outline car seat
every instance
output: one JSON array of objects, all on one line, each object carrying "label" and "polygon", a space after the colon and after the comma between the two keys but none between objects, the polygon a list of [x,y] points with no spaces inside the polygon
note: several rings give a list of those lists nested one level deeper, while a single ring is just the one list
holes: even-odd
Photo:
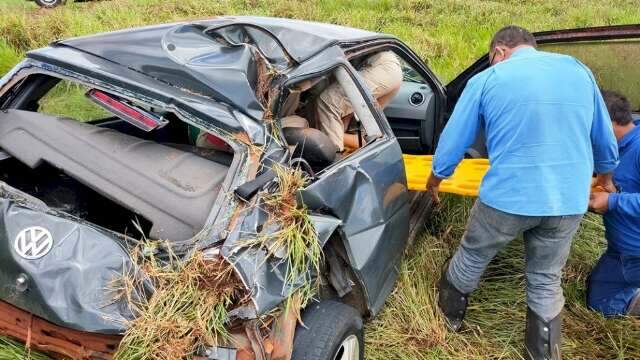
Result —
[{"label": "car seat", "polygon": [[339,150],[331,141],[327,135],[317,129],[309,127],[308,121],[306,119],[296,115],[291,115],[281,119],[281,123],[284,137],[288,144],[294,147],[293,152],[293,157],[299,157],[305,160],[314,168],[322,168],[327,166],[335,161],[336,155]]}]

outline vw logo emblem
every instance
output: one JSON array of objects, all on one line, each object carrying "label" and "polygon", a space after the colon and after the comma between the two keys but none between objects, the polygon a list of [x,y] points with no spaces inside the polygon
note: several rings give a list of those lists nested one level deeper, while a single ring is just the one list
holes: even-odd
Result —
[{"label": "vw logo emblem", "polygon": [[37,226],[22,229],[15,239],[14,247],[17,253],[23,258],[31,260],[40,258],[46,255],[51,249],[53,245],[53,238],[51,234],[47,229]]}]

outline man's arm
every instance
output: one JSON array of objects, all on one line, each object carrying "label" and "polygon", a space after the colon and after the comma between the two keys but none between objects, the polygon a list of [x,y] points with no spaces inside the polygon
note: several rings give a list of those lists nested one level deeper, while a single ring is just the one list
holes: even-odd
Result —
[{"label": "man's arm", "polygon": [[[596,213],[604,214],[609,211],[616,211],[630,217],[640,218],[640,193],[620,193],[594,192],[590,194],[589,208]],[[637,177],[640,172],[640,155],[636,155],[635,164],[635,173],[630,176]]]},{"label": "man's arm", "polygon": [[453,173],[456,167],[463,158],[466,150],[472,145],[476,138],[481,124],[481,111],[480,107],[482,94],[486,77],[486,73],[472,78],[467,84],[462,94],[457,103],[453,112],[440,137],[433,160],[432,171],[435,176],[442,179],[450,177]]},{"label": "man's arm", "polygon": [[640,193],[615,193],[609,194],[608,203],[608,211],[616,211],[623,214],[633,217],[640,218]]},{"label": "man's arm", "polygon": [[432,171],[427,182],[427,191],[431,192],[434,201],[439,203],[438,192],[438,188],[441,180],[450,177],[453,173],[456,167],[463,158],[468,147],[472,145],[475,140],[481,125],[481,102],[482,94],[487,74],[483,73],[470,79],[456,105],[454,110],[441,135],[437,146],[432,165]]},{"label": "man's arm", "polygon": [[364,146],[365,144],[363,139],[359,139],[357,134],[351,134],[345,133],[344,136],[344,144],[345,148],[358,149],[360,146],[360,142],[361,140]]},{"label": "man's arm", "polygon": [[629,217],[640,218],[640,193],[616,193],[599,192],[590,194],[589,209],[600,214],[604,214],[611,211],[615,211]]},{"label": "man's arm", "polygon": [[[613,193],[608,195],[607,204],[607,210],[617,212],[633,218],[640,218],[640,193]],[[636,177],[640,174],[640,154],[636,154],[634,163],[635,171],[631,176]]]},{"label": "man's arm", "polygon": [[[592,80],[594,91],[594,115],[590,134],[594,159],[594,169],[597,174],[611,174],[618,164],[618,146],[613,132],[612,123],[607,108],[600,91],[591,72],[587,69],[588,73]],[[609,176],[599,176],[596,184],[607,188],[611,180]]]}]

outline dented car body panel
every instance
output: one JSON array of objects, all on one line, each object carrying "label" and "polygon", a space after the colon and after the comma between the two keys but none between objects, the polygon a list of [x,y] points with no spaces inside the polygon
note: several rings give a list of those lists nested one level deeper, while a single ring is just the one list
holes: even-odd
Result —
[{"label": "dented car body panel", "polygon": [[395,139],[378,143],[367,152],[356,155],[346,161],[344,165],[331,170],[301,192],[305,203],[310,209],[323,209],[342,220],[344,225],[340,228],[345,240],[345,247],[350,259],[351,266],[364,285],[369,309],[374,314],[380,310],[396,279],[398,265],[408,238],[409,201],[404,168],[404,163],[394,160],[402,156],[401,150]]},{"label": "dented car body panel", "polygon": [[3,265],[0,274],[0,281],[3,285],[1,293],[4,300],[22,309],[27,309],[33,314],[57,324],[72,329],[105,334],[121,334],[126,328],[126,321],[132,318],[131,312],[120,303],[113,300],[114,293],[103,290],[108,288],[115,275],[130,267],[129,258],[124,245],[113,240],[113,235],[99,231],[89,224],[83,223],[62,214],[57,214],[45,208],[36,208],[26,199],[14,196],[12,200],[6,198],[8,192],[0,192],[3,196],[0,200],[0,227],[7,238],[19,241],[21,232],[36,224],[48,230],[49,234],[39,236],[51,236],[40,241],[51,241],[52,248],[44,259],[26,259],[16,254],[13,241],[3,241],[0,257]]},{"label": "dented car body panel", "polygon": [[[262,119],[265,108],[255,96],[255,87],[258,82],[258,65],[253,52],[257,49],[280,71],[294,66],[293,62],[302,63],[327,48],[340,42],[354,42],[382,36],[368,31],[331,25],[286,19],[275,19],[255,17],[222,17],[211,20],[185,24],[170,24],[116,32],[60,41],[56,45],[69,47],[120,64],[164,83],[232,105],[255,119]],[[268,34],[259,39],[267,43],[263,50],[256,42],[250,43],[260,32]],[[278,47],[292,59],[290,64],[284,56],[268,56],[278,52]],[[217,36],[225,39],[226,45],[213,40]],[[254,29],[257,33],[238,35],[241,31],[250,31]]]}]

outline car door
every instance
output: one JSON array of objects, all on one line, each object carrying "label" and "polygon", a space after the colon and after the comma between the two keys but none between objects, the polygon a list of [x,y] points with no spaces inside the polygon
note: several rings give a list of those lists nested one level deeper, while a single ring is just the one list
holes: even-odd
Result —
[{"label": "car door", "polygon": [[[373,141],[320,172],[317,179],[303,191],[304,202],[310,209],[323,211],[331,214],[342,220],[341,232],[351,266],[364,287],[369,309],[374,314],[379,310],[393,287],[409,235],[410,204],[402,153],[399,141],[415,145],[415,149],[427,150],[424,145],[432,146],[433,128],[439,110],[444,104],[444,89],[412,51],[395,39],[379,39],[362,43],[343,50],[351,62],[344,66],[359,89],[360,95],[367,100],[368,109],[375,118],[380,131]],[[379,107],[373,105],[374,100],[364,81],[358,74],[356,60],[365,58],[373,53],[391,49],[406,63],[412,64],[412,73],[405,73],[405,80],[398,96],[409,97],[419,91],[425,98],[413,105],[406,99],[392,100],[388,107],[390,111],[386,117]],[[390,124],[387,120],[392,114],[395,121]],[[367,135],[373,135],[369,129],[365,129]]]},{"label": "car door", "polygon": [[[353,87],[345,92],[354,106],[355,113],[365,125],[365,116],[369,116],[370,128],[365,127],[367,135],[374,135],[360,148],[318,173],[315,180],[302,191],[303,201],[309,209],[334,216],[341,220],[340,233],[351,267],[363,286],[369,311],[374,314],[378,312],[392,289],[396,278],[399,264],[408,238],[409,224],[409,203],[406,179],[401,149],[387,125],[382,115],[373,105],[371,96],[365,88],[365,83],[358,75],[356,70],[347,64],[343,64],[338,71],[343,71],[342,81],[348,81]],[[360,104],[349,97],[355,92],[360,98]]]},{"label": "car door", "polygon": [[388,39],[369,42],[346,50],[347,54],[352,62],[357,62],[358,57],[366,57],[369,53],[385,50],[391,50],[400,58],[403,72],[403,82],[397,94],[384,108],[384,113],[388,122],[404,153],[430,154],[434,151],[436,134],[446,103],[445,89],[435,75],[408,46],[395,39]]}]

